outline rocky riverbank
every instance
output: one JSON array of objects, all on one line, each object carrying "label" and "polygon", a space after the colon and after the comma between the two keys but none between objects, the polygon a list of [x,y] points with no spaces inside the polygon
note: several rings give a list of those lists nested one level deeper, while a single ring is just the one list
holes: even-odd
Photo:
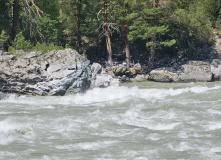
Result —
[{"label": "rocky riverbank", "polygon": [[68,48],[67,50],[51,51],[45,54],[41,54],[36,52],[24,53],[18,56],[12,55],[6,52],[4,53],[0,53],[0,99],[4,98],[4,93],[13,93],[31,95],[63,95],[73,93],[85,92],[86,90],[98,87],[106,87],[112,85],[119,85],[119,82],[143,81],[170,82],[208,82],[217,80],[221,80],[221,59],[212,59],[200,61],[190,61],[186,64],[178,65],[174,67],[163,67],[155,69],[148,73],[145,71],[145,67],[140,65],[139,63],[131,65],[128,69],[125,64],[116,64],[111,67],[103,67],[97,63],[90,65],[90,61],[76,51]]}]

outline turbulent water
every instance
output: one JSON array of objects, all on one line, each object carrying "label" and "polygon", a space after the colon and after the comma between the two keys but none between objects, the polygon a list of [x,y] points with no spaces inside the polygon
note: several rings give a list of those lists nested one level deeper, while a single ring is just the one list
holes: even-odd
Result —
[{"label": "turbulent water", "polygon": [[84,94],[71,95],[60,97],[35,97],[10,95],[7,99],[0,101],[0,159],[3,160],[103,160],[145,160],[164,159],[168,160],[179,159],[205,160],[212,159],[217,160],[221,158],[221,82],[207,83],[195,83],[175,84],[146,82],[144,83],[133,83],[122,86],[115,86],[107,88],[90,90]]}]

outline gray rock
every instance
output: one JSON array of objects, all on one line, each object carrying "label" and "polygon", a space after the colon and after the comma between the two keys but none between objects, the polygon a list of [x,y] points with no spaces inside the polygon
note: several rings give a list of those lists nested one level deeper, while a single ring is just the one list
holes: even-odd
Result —
[{"label": "gray rock", "polygon": [[8,97],[7,94],[5,94],[1,92],[0,93],[0,100],[3,100],[7,98]]},{"label": "gray rock", "polygon": [[93,63],[91,67],[92,72],[95,74],[100,74],[102,70],[102,66],[98,63]]},{"label": "gray rock", "polygon": [[156,69],[150,72],[149,79],[150,80],[156,81],[159,82],[207,82],[212,81],[212,78],[213,76],[209,62],[199,61],[191,61],[187,64],[185,64],[177,68],[171,68],[173,67],[167,68],[162,68]]},{"label": "gray rock", "polygon": [[121,82],[130,82],[130,78],[125,75],[123,75],[120,79]]},{"label": "gray rock", "polygon": [[6,54],[2,55],[3,62],[0,65],[0,91],[5,92],[16,93],[21,94],[44,95],[63,95],[68,92],[70,93],[83,92],[89,88],[92,80],[92,73],[88,63],[90,63],[85,57],[80,55],[77,51],[69,49],[65,50],[51,51],[43,55],[32,52],[27,54],[23,56],[14,58],[14,56]]},{"label": "gray rock", "polygon": [[189,64],[182,65],[181,67],[181,71],[182,71],[180,75],[179,76],[180,81],[183,82],[200,82],[200,81],[204,82],[208,82],[212,80],[212,74],[210,64],[208,62],[200,61],[190,61]]},{"label": "gray rock", "polygon": [[179,81],[179,72],[178,72],[174,70],[172,69],[174,68],[160,68],[158,69],[152,70],[149,75],[148,79],[153,81],[162,82],[175,82]]},{"label": "gray rock", "polygon": [[140,75],[141,74],[138,75],[134,78],[131,79],[131,81],[136,82],[140,82],[147,81],[147,80],[149,77],[149,75],[142,75],[144,74]]},{"label": "gray rock", "polygon": [[[92,66],[92,71],[94,72],[93,74],[95,75],[93,80],[91,84],[91,88],[96,88],[100,87],[101,88],[110,86],[115,85],[119,85],[119,80],[114,78],[116,76],[113,76],[107,73],[111,72],[113,71],[105,71],[105,69],[99,64],[94,63]],[[95,74],[96,73],[98,74]]]},{"label": "gray rock", "polygon": [[214,80],[221,80],[221,60],[219,59],[214,59],[211,63],[211,71],[214,77]]}]

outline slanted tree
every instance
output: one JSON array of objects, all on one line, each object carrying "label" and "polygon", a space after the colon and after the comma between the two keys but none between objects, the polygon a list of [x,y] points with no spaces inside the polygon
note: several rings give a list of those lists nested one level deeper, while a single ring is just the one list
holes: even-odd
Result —
[{"label": "slanted tree", "polygon": [[106,39],[107,50],[108,56],[108,64],[111,65],[112,65],[113,61],[112,63],[112,50],[111,46],[110,33],[110,29],[108,23],[108,14],[107,7],[108,5],[106,0],[103,0],[104,14],[104,24]]}]

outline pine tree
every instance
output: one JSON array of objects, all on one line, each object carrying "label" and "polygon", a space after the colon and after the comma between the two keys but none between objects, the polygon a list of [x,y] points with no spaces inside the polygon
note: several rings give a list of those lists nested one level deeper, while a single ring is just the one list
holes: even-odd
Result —
[{"label": "pine tree", "polygon": [[161,45],[166,46],[171,46],[176,43],[175,39],[170,40],[161,38],[169,31],[169,30],[167,22],[168,20],[168,13],[169,13],[166,8],[162,8],[160,6],[158,9],[158,2],[159,1],[155,0],[153,5],[152,1],[141,1],[137,2],[136,6],[137,10],[129,15],[130,18],[132,23],[130,27],[129,38],[132,41],[138,39],[147,40],[146,45],[150,50],[149,60],[148,62],[149,70],[153,69],[154,67],[155,49]]}]

